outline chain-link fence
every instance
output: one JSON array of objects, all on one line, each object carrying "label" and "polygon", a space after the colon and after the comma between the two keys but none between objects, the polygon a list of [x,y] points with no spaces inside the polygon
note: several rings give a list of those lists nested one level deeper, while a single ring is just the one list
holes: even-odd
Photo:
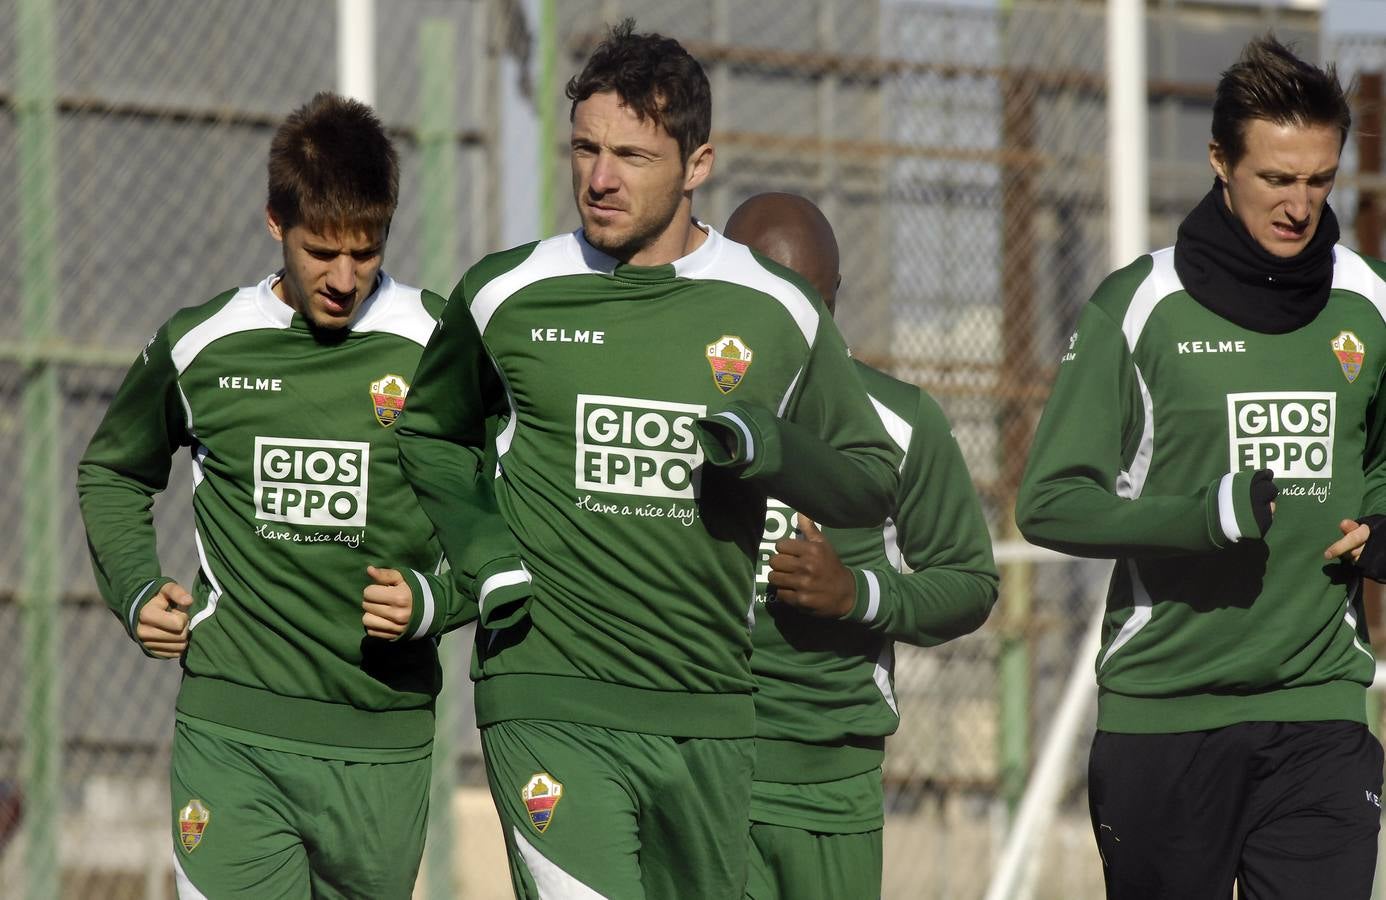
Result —
[{"label": "chain-link fence", "polygon": [[[566,105],[560,90],[607,24],[625,15],[682,40],[705,65],[713,83],[717,173],[695,203],[696,214],[717,226],[745,196],[790,189],[816,199],[835,226],[844,253],[840,321],[859,356],[925,388],[942,403],[967,456],[1004,568],[1002,602],[981,632],[938,649],[897,648],[896,678],[903,723],[887,757],[886,897],[980,898],[1086,621],[1103,593],[1105,565],[1030,556],[1018,547],[1010,517],[1017,477],[1064,336],[1109,265],[1106,239],[1104,4],[1087,0],[1000,3],[885,0],[713,0],[700,4],[603,0],[392,0],[375,10],[376,105],[398,141],[405,173],[386,266],[398,279],[445,291],[470,262],[498,246],[514,204],[497,175],[505,159],[533,151],[545,185],[566,185]],[[0,456],[11,476],[0,492],[17,530],[0,548],[0,629],[23,648],[0,658],[0,897],[170,897],[166,773],[177,669],[142,657],[96,597],[72,489],[74,465],[135,351],[173,310],[258,279],[278,265],[277,246],[263,233],[263,168],[270,132],[283,114],[337,81],[337,4],[331,0],[0,0],[0,257],[18,264],[0,283],[0,312],[12,325],[0,340]],[[1341,59],[1346,75],[1386,70],[1386,42],[1362,39],[1322,45],[1317,14],[1285,6],[1149,2],[1151,242],[1162,246],[1210,183],[1205,151],[1212,84],[1246,39],[1271,27],[1309,55]],[[466,637],[450,638],[441,772],[460,786],[453,804],[434,803],[439,855],[429,854],[429,896],[505,896],[504,869],[479,770],[466,681]],[[1079,745],[1064,803],[1043,851],[1038,896],[1077,900],[1102,894],[1087,822]],[[166,570],[187,579],[196,565],[188,513],[191,483],[180,464],[156,511]],[[1350,244],[1354,210],[1381,178],[1358,174],[1359,147],[1351,142],[1335,202]],[[537,150],[502,143],[505,96],[520,98]],[[559,229],[577,224],[561,186],[545,199]],[[441,186],[451,228],[425,217]],[[545,26],[553,36],[552,80],[542,80]],[[438,83],[451,85],[450,110],[437,110]]]}]

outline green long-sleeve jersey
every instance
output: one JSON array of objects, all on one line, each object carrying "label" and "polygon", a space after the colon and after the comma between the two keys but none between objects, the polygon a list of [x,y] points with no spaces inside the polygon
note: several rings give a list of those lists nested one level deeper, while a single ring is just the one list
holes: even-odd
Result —
[{"label": "green long-sleeve jersey", "polygon": [[795,535],[794,509],[778,500],[770,499],[760,551],[752,662],[756,683],[757,780],[790,783],[826,782],[868,771],[882,764],[884,737],[895,732],[900,719],[894,693],[894,641],[929,647],[973,631],[985,621],[997,596],[998,579],[985,520],[960,449],[938,404],[923,391],[858,362],[858,370],[873,409],[903,454],[898,491],[888,517],[880,527],[824,530],[824,535],[855,578],[857,603],[843,619],[821,619],[768,599],[769,559],[778,540]]},{"label": "green long-sleeve jersey", "polygon": [[[1148,255],[1107,278],[1086,308],[1064,354],[1031,451],[1017,504],[1017,523],[1030,541],[1075,555],[1116,558],[1097,672],[1100,689],[1099,728],[1122,732],[1170,732],[1209,729],[1243,721],[1364,720],[1364,689],[1375,673],[1361,610],[1361,578],[1349,564],[1325,561],[1323,551],[1341,536],[1339,521],[1386,511],[1386,444],[1383,440],[1382,377],[1386,369],[1386,266],[1338,245],[1328,304],[1311,322],[1287,333],[1269,334],[1243,328],[1203,307],[1184,290],[1174,269],[1172,248]],[[1251,510],[1250,473],[1271,469],[1280,488],[1273,525],[1262,541]]]},{"label": "green long-sleeve jersey", "polygon": [[[441,547],[399,470],[393,425],[406,401],[413,372],[443,299],[382,277],[340,341],[321,340],[271,291],[275,276],[178,312],[160,328],[130,368],[78,467],[78,491],[99,589],[133,637],[140,608],[169,580],[158,559],[151,510],[154,495],[167,486],[172,458],[181,446],[191,448],[195,542],[200,565],[192,586],[191,634],[178,701],[178,714],[233,731],[244,741],[270,746],[310,745],[317,755],[378,760],[427,753],[433,735],[433,699],[441,684],[434,638],[442,631],[475,617],[475,602],[437,572]],[[403,639],[393,643],[365,636],[361,605],[369,564],[399,568],[413,591],[414,614]]]},{"label": "green long-sleeve jersey", "polygon": [[750,737],[754,729],[748,622],[767,491],[794,500],[828,523],[864,525],[884,519],[897,483],[898,452],[871,408],[839,334],[810,287],[790,273],[709,229],[700,248],[667,266],[622,265],[572,233],[491,256],[474,266],[457,287],[422,361],[400,439],[404,467],[449,551],[480,538],[455,511],[490,502],[480,478],[483,431],[469,407],[503,408],[507,419],[496,439],[495,496],[514,536],[511,563],[491,569],[477,586],[481,623],[474,663],[478,725],[514,717],[565,720],[627,730],[684,736]]}]

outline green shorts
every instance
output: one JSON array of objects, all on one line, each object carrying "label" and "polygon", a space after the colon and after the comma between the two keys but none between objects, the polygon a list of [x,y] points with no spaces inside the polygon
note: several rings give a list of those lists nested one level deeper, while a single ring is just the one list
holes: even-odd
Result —
[{"label": "green shorts", "polygon": [[750,871],[745,896],[751,900],[834,900],[880,897],[883,859],[883,793],[880,769],[876,768],[858,775],[823,783],[791,784],[757,781],[753,783],[749,839]]},{"label": "green shorts", "polygon": [[492,723],[481,731],[489,784],[504,829],[514,890],[518,898],[598,896],[611,900],[686,897],[702,900],[741,900],[747,871],[747,809],[754,751],[751,739],[678,738],[635,733],[566,722],[520,720]]},{"label": "green shorts", "polygon": [[175,725],[171,773],[172,828],[179,895],[183,900],[234,898],[285,900],[355,898],[362,900],[407,900],[412,893],[425,837],[431,762],[428,757],[406,762],[372,763],[319,758],[246,744],[180,720]]},{"label": "green shorts", "polygon": [[754,823],[750,826],[750,864],[745,896],[748,900],[872,900],[881,896],[882,876],[882,830],[841,834],[820,833],[788,826]]}]

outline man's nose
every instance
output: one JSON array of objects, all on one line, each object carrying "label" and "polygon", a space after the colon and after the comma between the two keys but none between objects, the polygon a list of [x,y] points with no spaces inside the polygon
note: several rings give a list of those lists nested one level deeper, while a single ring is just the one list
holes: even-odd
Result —
[{"label": "man's nose", "polygon": [[603,152],[598,154],[594,162],[589,184],[590,189],[595,193],[604,194],[612,192],[618,189],[620,185],[620,180],[616,170],[615,161],[609,154]]},{"label": "man's nose", "polygon": [[327,285],[329,289],[338,294],[347,294],[353,292],[356,286],[355,269],[355,261],[349,254],[340,254],[332,260],[328,272]]}]

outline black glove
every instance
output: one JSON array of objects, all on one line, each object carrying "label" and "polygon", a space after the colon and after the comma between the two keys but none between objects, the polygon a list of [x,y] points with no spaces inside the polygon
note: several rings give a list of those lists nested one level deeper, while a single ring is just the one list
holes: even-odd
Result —
[{"label": "black glove", "polygon": [[1264,537],[1273,523],[1271,504],[1280,491],[1273,481],[1273,473],[1268,468],[1254,471],[1249,486],[1253,516],[1260,531],[1260,536]]},{"label": "black glove", "polygon": [[1357,519],[1357,523],[1366,525],[1372,530],[1356,563],[1357,567],[1365,577],[1378,581],[1386,581],[1386,515],[1369,515]]}]

